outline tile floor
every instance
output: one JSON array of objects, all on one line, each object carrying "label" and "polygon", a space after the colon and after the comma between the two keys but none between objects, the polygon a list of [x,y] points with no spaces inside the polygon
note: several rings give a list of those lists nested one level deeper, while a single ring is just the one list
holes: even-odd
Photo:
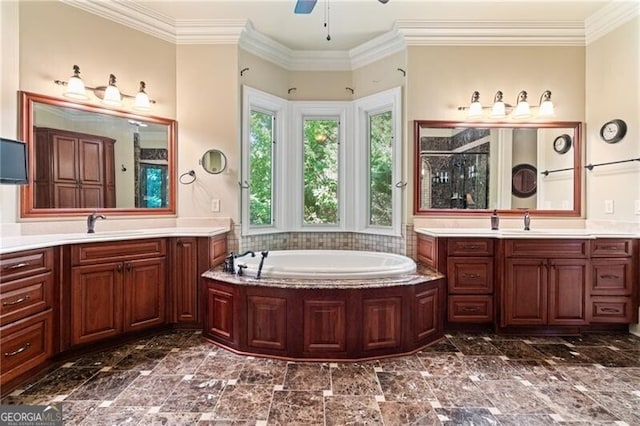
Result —
[{"label": "tile floor", "polygon": [[62,400],[65,425],[258,425],[271,424],[364,425],[538,425],[565,424],[640,425],[640,338],[630,335],[587,336],[582,338],[536,337],[510,337],[490,335],[454,334],[434,346],[411,356],[360,363],[298,363],[239,356],[203,341],[198,331],[171,331],[71,361],[37,381],[24,386],[5,398],[2,404],[44,404]]}]

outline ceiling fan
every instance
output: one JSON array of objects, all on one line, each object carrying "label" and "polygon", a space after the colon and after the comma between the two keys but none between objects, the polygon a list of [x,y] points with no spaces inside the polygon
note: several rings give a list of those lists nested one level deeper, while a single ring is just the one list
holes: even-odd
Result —
[{"label": "ceiling fan", "polygon": [[[311,13],[315,6],[318,0],[297,0],[294,11],[295,14],[307,14]],[[390,0],[377,0],[381,3],[385,4]]]}]

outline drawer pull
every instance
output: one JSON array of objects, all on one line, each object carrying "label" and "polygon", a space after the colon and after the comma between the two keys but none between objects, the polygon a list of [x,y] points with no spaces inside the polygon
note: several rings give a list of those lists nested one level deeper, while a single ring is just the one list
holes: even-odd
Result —
[{"label": "drawer pull", "polygon": [[619,279],[620,277],[616,275],[608,274],[604,274],[606,275],[600,275],[600,278],[605,279]]},{"label": "drawer pull", "polygon": [[6,352],[4,353],[4,357],[8,358],[19,354],[25,351],[31,347],[31,343],[26,343],[25,345],[12,352]]},{"label": "drawer pull", "polygon": [[466,273],[462,275],[464,276],[462,277],[470,279],[475,279],[480,278],[480,275],[478,274]]},{"label": "drawer pull", "polygon": [[462,307],[459,309],[463,312],[478,312],[481,310],[477,307],[472,307],[466,306],[468,307]]},{"label": "drawer pull", "polygon": [[601,308],[600,311],[604,313],[620,313],[621,311],[620,309],[612,308]]},{"label": "drawer pull", "polygon": [[480,248],[480,246],[475,244],[470,244],[472,245],[463,245],[463,248],[466,249],[476,249]]},{"label": "drawer pull", "polygon": [[616,250],[619,248],[616,246],[611,245],[609,246],[601,246],[600,249],[605,250]]},{"label": "drawer pull", "polygon": [[16,305],[29,300],[30,299],[29,295],[25,295],[25,296],[19,298],[13,301],[9,302],[6,301],[2,303],[2,306],[9,306]]},{"label": "drawer pull", "polygon": [[15,265],[6,266],[2,269],[7,270],[11,270],[23,268],[29,266],[30,263],[28,262],[20,262],[22,263],[13,264]]}]

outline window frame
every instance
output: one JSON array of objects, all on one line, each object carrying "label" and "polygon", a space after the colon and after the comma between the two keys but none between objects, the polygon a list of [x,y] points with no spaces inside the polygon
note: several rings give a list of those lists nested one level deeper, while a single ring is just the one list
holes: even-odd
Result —
[{"label": "window frame", "polygon": [[[402,122],[401,86],[351,101],[290,101],[243,85],[240,183],[241,199],[241,230],[243,236],[284,232],[356,232],[392,236],[402,236],[401,228],[403,213]],[[338,190],[339,224],[304,224],[304,160],[303,156],[304,122],[306,118],[328,118],[339,117]],[[248,181],[250,142],[250,113],[252,109],[272,112],[274,116],[275,141],[273,148],[273,195],[272,204],[273,224],[269,226],[251,226],[249,222],[249,191],[243,188],[243,182]],[[391,110],[393,139],[392,152],[392,226],[369,225],[369,168],[369,116]],[[360,161],[364,157],[368,161]]]}]

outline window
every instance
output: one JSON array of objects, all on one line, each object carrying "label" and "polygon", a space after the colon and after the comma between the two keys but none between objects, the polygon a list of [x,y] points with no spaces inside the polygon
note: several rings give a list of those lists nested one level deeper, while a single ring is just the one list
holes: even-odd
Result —
[{"label": "window", "polygon": [[401,120],[400,87],[354,101],[334,102],[289,101],[249,88],[243,87],[242,188],[242,235],[272,232],[306,230],[353,231],[400,236],[402,198],[401,169]]},{"label": "window", "polygon": [[250,119],[249,177],[250,181],[249,189],[249,208],[250,226],[273,225],[272,203],[273,197],[273,152],[272,148],[274,139],[274,114],[251,109]]},{"label": "window", "polygon": [[278,184],[283,181],[282,173],[277,166],[282,160],[278,158],[279,146],[284,143],[283,130],[286,125],[286,101],[276,97],[244,86],[243,91],[242,156],[242,170],[240,184],[242,194],[242,234],[266,232],[274,232],[277,228],[282,215],[277,203],[278,197]]},{"label": "window", "polygon": [[139,192],[138,197],[138,202],[135,207],[152,208],[159,208],[167,206],[167,165],[163,165],[144,163],[140,163],[140,182],[138,188]]},{"label": "window", "polygon": [[368,137],[369,147],[369,213],[368,217],[369,225],[376,226],[392,226],[392,184],[392,172],[393,124],[391,111],[386,111],[381,113],[369,115]]},{"label": "window", "polygon": [[305,118],[303,128],[303,144],[304,148],[303,161],[304,166],[303,181],[304,205],[303,224],[330,224],[335,225],[339,223],[339,200],[338,196],[339,174],[338,170],[339,144],[339,120],[335,118]]}]

